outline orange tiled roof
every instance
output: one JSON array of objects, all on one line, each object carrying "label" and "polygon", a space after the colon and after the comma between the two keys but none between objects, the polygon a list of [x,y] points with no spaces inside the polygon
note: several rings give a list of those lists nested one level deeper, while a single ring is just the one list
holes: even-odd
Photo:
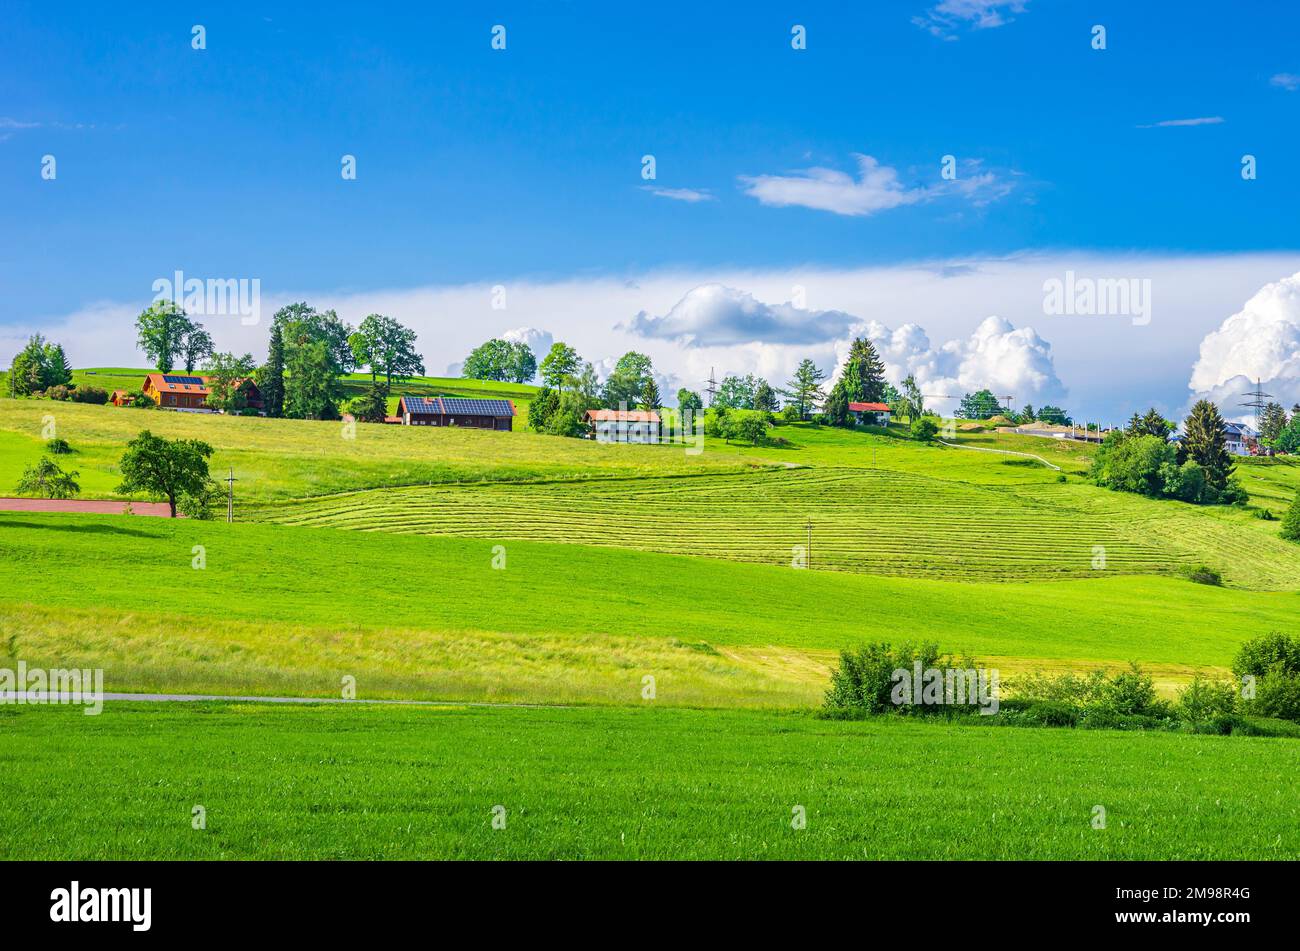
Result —
[{"label": "orange tiled roof", "polygon": [[587,419],[596,422],[615,421],[660,423],[660,416],[654,411],[625,411],[605,409],[587,410],[585,415]]}]

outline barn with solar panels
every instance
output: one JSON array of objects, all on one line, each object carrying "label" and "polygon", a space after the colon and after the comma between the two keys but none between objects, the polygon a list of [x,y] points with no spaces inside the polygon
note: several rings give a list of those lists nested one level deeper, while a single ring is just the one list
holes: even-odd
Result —
[{"label": "barn with solar panels", "polygon": [[506,399],[493,399],[450,397],[426,397],[402,396],[398,401],[397,416],[404,425],[455,426],[506,431],[511,431],[516,413],[513,401]]}]

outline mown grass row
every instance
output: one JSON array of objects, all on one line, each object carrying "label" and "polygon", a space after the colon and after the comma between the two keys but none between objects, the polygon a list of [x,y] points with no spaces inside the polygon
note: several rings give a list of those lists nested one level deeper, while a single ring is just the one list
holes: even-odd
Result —
[{"label": "mown grass row", "polygon": [[325,526],[388,532],[538,540],[611,546],[788,566],[807,552],[811,522],[811,561],[813,568],[962,580],[1040,580],[1097,575],[1096,549],[1104,548],[1107,571],[1130,574],[1169,573],[1182,559],[1157,538],[1145,539],[1116,527],[1114,517],[1074,511],[1061,513],[1048,501],[1020,498],[1000,489],[883,470],[821,468],[743,475],[510,485],[464,485],[355,493],[258,508],[253,517],[284,524]]}]

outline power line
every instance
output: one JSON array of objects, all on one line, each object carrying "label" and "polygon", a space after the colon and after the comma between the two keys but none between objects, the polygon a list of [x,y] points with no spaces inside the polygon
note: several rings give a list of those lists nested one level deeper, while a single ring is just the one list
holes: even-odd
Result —
[{"label": "power line", "polygon": [[1271,399],[1273,395],[1262,391],[1261,381],[1257,378],[1255,390],[1249,391],[1243,395],[1252,398],[1248,401],[1240,404],[1243,408],[1254,408],[1255,428],[1257,433],[1261,431],[1262,421],[1262,411],[1268,407],[1266,400]]},{"label": "power line", "polygon": [[708,405],[711,406],[714,404],[714,400],[718,388],[715,376],[715,370],[711,366],[710,375],[707,381],[706,392],[708,396]]}]

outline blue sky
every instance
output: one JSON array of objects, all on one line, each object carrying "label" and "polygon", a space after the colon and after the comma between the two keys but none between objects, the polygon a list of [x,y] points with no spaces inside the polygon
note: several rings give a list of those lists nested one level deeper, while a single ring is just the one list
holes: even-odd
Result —
[{"label": "blue sky", "polygon": [[[9,2],[0,57],[0,328],[41,329],[97,302],[147,303],[154,279],[180,269],[191,275],[260,277],[264,294],[348,293],[514,281],[629,280],[651,273],[830,271],[1024,255],[1214,255],[1294,253],[1300,194],[1300,11],[1288,5],[1045,2],[745,3],[743,16],[709,4],[428,4],[374,8],[356,4],[54,4]],[[864,183],[860,156],[870,156],[886,177]],[[941,156],[958,158],[958,182],[940,179]],[[1241,156],[1257,156],[1258,180],[1242,181]],[[356,156],[357,180],[340,178],[342,155]],[[506,50],[490,49],[492,25],[506,26]],[[791,49],[792,25],[806,26],[807,50]],[[191,49],[191,25],[206,27],[206,50]],[[1107,49],[1090,48],[1092,25],[1105,25]],[[41,180],[44,155],[57,157],[57,180]],[[656,180],[641,178],[644,154],[656,156]]]}]

